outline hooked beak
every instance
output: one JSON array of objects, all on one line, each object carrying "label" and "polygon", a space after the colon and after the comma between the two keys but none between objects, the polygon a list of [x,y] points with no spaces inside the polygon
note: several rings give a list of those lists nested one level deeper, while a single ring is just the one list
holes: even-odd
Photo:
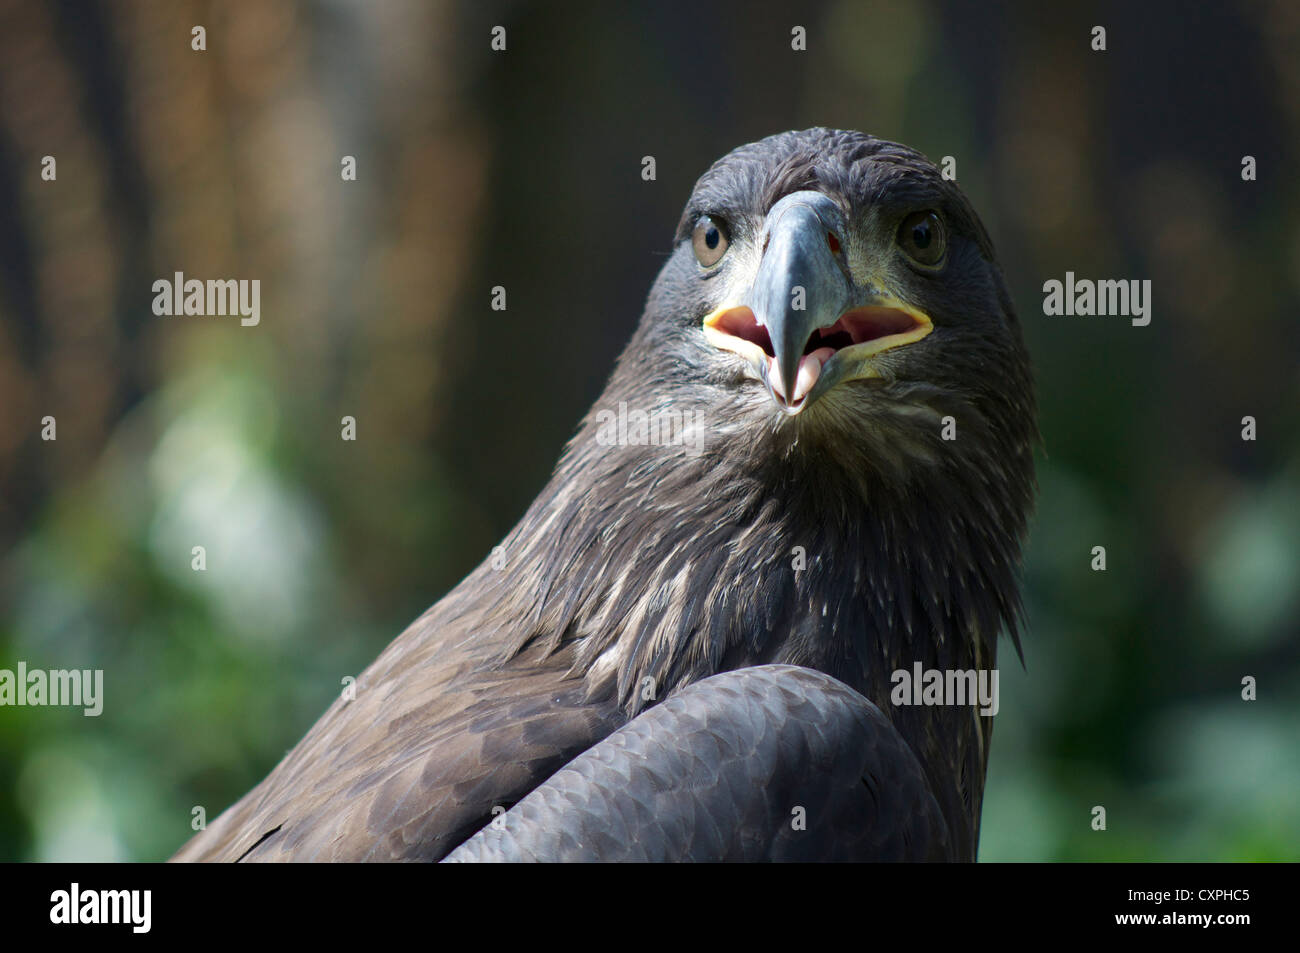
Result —
[{"label": "hooked beak", "polygon": [[873,355],[921,339],[933,330],[929,316],[895,298],[858,287],[850,276],[844,252],[845,222],[837,205],[823,193],[805,191],[786,196],[771,209],[760,237],[761,259],[751,286],[740,304],[719,308],[704,318],[704,335],[717,347],[735,352],[750,361],[778,405],[787,414],[794,415],[841,380],[879,375],[868,361]]}]

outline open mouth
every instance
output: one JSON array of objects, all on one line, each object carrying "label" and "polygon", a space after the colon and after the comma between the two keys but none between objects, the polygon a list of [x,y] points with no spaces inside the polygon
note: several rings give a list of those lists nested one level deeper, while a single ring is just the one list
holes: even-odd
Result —
[{"label": "open mouth", "polygon": [[768,329],[762,325],[749,307],[743,306],[719,309],[704,318],[704,333],[715,346],[739,354],[767,371],[767,380],[777,394],[793,409],[797,408],[818,380],[825,365],[840,352],[847,352],[857,360],[921,339],[933,329],[929,318],[921,312],[898,306],[871,305],[851,309],[839,317],[832,325],[816,329],[805,343],[796,378],[791,389],[782,381]]}]

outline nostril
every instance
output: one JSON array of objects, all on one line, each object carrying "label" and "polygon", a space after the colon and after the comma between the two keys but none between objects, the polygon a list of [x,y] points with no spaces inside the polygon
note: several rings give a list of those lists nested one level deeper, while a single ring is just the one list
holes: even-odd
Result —
[{"label": "nostril", "polygon": [[830,250],[833,255],[838,255],[840,251],[840,242],[834,233],[828,232],[827,235],[827,239]]}]

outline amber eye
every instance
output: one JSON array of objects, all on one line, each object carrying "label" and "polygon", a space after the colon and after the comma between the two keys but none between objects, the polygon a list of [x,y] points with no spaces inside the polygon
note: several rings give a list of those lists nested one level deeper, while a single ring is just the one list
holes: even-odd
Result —
[{"label": "amber eye", "polygon": [[932,211],[916,212],[907,217],[900,226],[897,237],[897,243],[907,255],[917,263],[927,267],[934,267],[940,264],[945,256],[947,243],[946,230],[938,214]]},{"label": "amber eye", "polygon": [[692,235],[692,241],[694,253],[700,265],[707,268],[716,265],[724,255],[729,245],[724,225],[720,220],[712,216],[702,216],[695,225]]}]

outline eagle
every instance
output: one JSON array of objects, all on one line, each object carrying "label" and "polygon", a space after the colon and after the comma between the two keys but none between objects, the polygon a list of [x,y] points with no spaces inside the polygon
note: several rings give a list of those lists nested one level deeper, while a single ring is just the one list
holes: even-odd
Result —
[{"label": "eagle", "polygon": [[898,690],[906,674],[994,672],[1000,633],[1021,650],[1020,555],[1034,498],[1035,404],[1032,369],[990,237],[960,187],[915,149],[858,132],[817,128],[774,135],[725,154],[697,180],[635,332],[541,493],[493,554],[390,644],[261,783],[178,850],[176,861],[975,861],[993,718],[967,699]]}]

